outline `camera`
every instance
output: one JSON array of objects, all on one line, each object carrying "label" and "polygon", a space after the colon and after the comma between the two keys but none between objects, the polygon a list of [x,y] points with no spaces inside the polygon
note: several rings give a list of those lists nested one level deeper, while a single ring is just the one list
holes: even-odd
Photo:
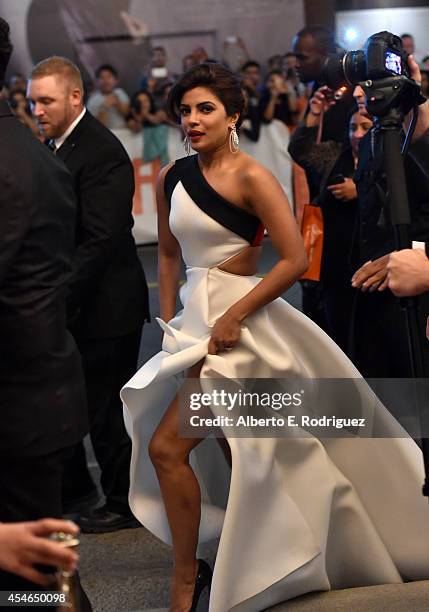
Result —
[{"label": "camera", "polygon": [[396,76],[410,77],[407,61],[408,54],[403,51],[401,38],[387,31],[384,31],[373,35],[367,39],[364,50],[360,50],[331,54],[327,57],[323,70],[323,79],[331,89],[337,90],[340,86],[349,85],[354,86],[362,82],[369,80],[375,81]]}]

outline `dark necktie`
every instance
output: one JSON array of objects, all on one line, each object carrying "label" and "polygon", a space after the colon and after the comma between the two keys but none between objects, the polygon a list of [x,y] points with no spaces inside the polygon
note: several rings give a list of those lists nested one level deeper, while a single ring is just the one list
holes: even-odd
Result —
[{"label": "dark necktie", "polygon": [[50,148],[54,155],[56,155],[57,149],[56,144],[55,146],[55,141],[54,139],[50,139],[48,143],[48,147]]}]

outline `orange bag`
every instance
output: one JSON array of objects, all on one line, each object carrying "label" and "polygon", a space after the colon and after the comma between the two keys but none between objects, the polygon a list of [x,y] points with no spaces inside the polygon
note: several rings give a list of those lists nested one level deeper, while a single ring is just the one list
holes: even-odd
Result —
[{"label": "orange bag", "polygon": [[302,219],[301,230],[309,263],[307,271],[301,276],[301,280],[306,280],[319,281],[320,279],[323,244],[323,217],[321,207],[308,204],[304,206]]}]

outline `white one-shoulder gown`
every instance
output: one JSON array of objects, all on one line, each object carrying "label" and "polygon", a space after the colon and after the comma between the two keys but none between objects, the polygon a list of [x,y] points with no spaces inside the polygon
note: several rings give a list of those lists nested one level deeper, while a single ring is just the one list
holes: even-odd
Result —
[{"label": "white one-shoulder gown", "polygon": [[[202,488],[201,543],[220,537],[210,601],[210,612],[257,612],[273,604],[316,590],[400,582],[404,579],[429,579],[429,513],[427,500],[420,495],[423,473],[421,451],[381,405],[373,417],[382,436],[396,435],[404,437],[372,439],[368,438],[228,438],[232,459],[231,474],[216,440],[210,438],[202,442],[192,454],[191,462]],[[359,389],[366,388],[354,366],[330,338],[309,319],[279,298],[245,319],[240,340],[233,350],[215,355],[206,354],[212,326],[228,308],[261,281],[256,277],[231,275],[216,266],[248,246],[259,231],[252,218],[223,199],[204,179],[195,156],[177,161],[166,176],[166,192],[171,203],[170,228],[180,243],[186,267],[186,282],[179,291],[183,309],[168,323],[158,320],[164,332],[162,350],[135,374],[121,392],[127,430],[132,440],[130,505],[139,522],[165,542],[172,542],[156,475],[147,451],[149,441],[164,412],[178,390],[185,370],[204,358],[201,381],[217,378],[347,378],[359,380]],[[367,387],[368,402],[372,404],[372,394]],[[336,414],[341,416],[341,406],[336,406]]]}]

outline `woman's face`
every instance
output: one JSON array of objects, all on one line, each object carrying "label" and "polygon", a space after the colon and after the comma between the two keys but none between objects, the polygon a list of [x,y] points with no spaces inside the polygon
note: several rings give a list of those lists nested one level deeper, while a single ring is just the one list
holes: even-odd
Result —
[{"label": "woman's face", "polygon": [[360,141],[367,133],[373,126],[373,122],[369,117],[364,115],[359,112],[355,112],[352,117],[349,124],[349,137],[351,146],[354,154],[357,155]]},{"label": "woman's face", "polygon": [[366,108],[366,97],[365,93],[363,89],[360,85],[357,85],[354,90],[353,92],[353,96],[356,103],[358,107],[358,111],[362,114],[364,115],[368,115],[368,112]]},{"label": "woman's face", "polygon": [[224,106],[217,96],[210,90],[204,87],[197,87],[188,91],[183,95],[179,109],[181,117],[181,124],[185,134],[189,140],[193,149],[198,152],[214,151],[228,144],[228,139],[231,127],[238,119],[238,113],[231,117],[228,117]]},{"label": "woman's face", "polygon": [[142,93],[138,95],[138,100],[140,104],[141,111],[146,113],[151,111],[150,110],[151,106],[151,102],[149,97],[146,93]]}]

